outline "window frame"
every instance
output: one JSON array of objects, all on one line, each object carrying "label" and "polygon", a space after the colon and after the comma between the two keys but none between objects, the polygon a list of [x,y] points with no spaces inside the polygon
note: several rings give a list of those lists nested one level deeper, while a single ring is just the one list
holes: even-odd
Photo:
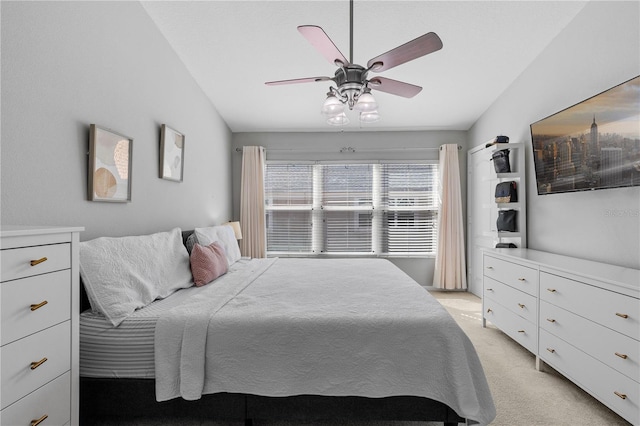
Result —
[{"label": "window frame", "polygon": [[[313,203],[311,207],[311,252],[296,252],[267,250],[267,255],[271,257],[361,257],[400,258],[435,258],[437,249],[438,219],[439,210],[438,206],[439,200],[438,188],[439,172],[439,160],[351,160],[311,161],[289,160],[267,160],[265,170],[265,183],[268,166],[276,164],[305,165],[312,165],[313,175],[312,181]],[[388,205],[382,208],[380,199],[382,195],[373,196],[372,206],[331,207],[323,208],[322,203],[322,188],[318,186],[318,181],[322,179],[321,172],[318,176],[318,171],[322,166],[331,165],[351,165],[368,164],[374,165],[397,164],[412,164],[427,165],[434,168],[430,182],[431,190],[426,193],[434,199],[429,206],[407,210],[405,205],[397,206]],[[371,242],[372,252],[328,252],[323,250],[324,246],[323,238],[326,234],[323,217],[325,211],[347,211],[352,212],[356,224],[360,223],[359,219],[362,214],[372,215],[370,221],[387,221],[386,215],[392,213],[396,216],[412,213],[414,222],[417,218],[419,212],[425,212],[433,217],[427,221],[435,228],[430,252],[384,252],[375,249],[383,245],[382,235],[373,235],[382,233],[383,227],[376,231],[371,225]],[[378,190],[382,183],[381,171],[382,167],[378,167],[378,177],[372,176],[372,188],[378,186]],[[265,214],[268,214],[269,207],[265,206]],[[323,226],[317,226],[321,221]],[[277,210],[286,210],[284,207]]]}]

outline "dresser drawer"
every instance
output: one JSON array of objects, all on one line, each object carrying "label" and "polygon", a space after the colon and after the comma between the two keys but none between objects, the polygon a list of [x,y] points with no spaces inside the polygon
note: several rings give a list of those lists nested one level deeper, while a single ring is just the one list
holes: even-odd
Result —
[{"label": "dresser drawer", "polygon": [[551,366],[583,388],[632,424],[640,424],[640,387],[638,383],[581,351],[568,343],[556,337],[545,330],[540,330],[540,357]]},{"label": "dresser drawer", "polygon": [[[70,268],[70,244],[65,243],[63,244],[56,244],[36,246],[2,250],[1,275],[0,280],[3,282],[15,279],[36,275]],[[32,263],[46,258],[47,259],[34,265]]]},{"label": "dresser drawer", "polygon": [[484,288],[484,296],[497,301],[502,305],[520,316],[535,324],[537,321],[537,298],[529,294],[487,277],[485,277]]},{"label": "dresser drawer", "polygon": [[486,255],[484,257],[484,275],[493,279],[501,282],[537,297],[538,291],[538,271],[535,269],[516,264]]},{"label": "dresser drawer", "polygon": [[[70,269],[7,282],[0,284],[1,300],[1,308],[2,346],[20,338],[69,319],[71,314],[70,310],[71,302],[71,276]],[[33,305],[40,305],[44,301],[48,302],[36,310],[31,310]]]},{"label": "dresser drawer", "polygon": [[[36,333],[0,348],[2,384],[1,389],[2,394],[1,399],[3,408],[19,399],[35,389],[54,379],[70,369],[70,320]],[[45,360],[41,364],[32,369],[33,364]]]},{"label": "dresser drawer", "polygon": [[70,385],[71,381],[70,374],[68,372],[4,409],[0,413],[0,425],[30,425],[32,421],[48,416],[41,424],[43,426],[55,426],[64,425],[70,422],[71,418],[70,401]]},{"label": "dresser drawer", "polygon": [[540,295],[541,299],[605,326],[613,330],[626,335],[635,339],[639,339],[640,321],[640,299],[623,295],[587,284],[544,272],[540,273]]},{"label": "dresser drawer", "polygon": [[505,307],[491,298],[486,298],[484,304],[484,318],[489,321],[513,339],[532,353],[536,353],[537,349],[537,325],[526,320]]}]

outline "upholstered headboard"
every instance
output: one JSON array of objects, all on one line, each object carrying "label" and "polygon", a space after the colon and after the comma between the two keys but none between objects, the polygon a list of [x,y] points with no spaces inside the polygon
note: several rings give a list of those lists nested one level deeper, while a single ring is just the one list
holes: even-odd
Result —
[{"label": "upholstered headboard", "polygon": [[[83,284],[80,277],[80,312],[83,312],[88,309],[91,309],[91,306]],[[182,237],[183,243],[186,247],[186,242],[188,238],[195,231],[191,230],[182,231]]]}]

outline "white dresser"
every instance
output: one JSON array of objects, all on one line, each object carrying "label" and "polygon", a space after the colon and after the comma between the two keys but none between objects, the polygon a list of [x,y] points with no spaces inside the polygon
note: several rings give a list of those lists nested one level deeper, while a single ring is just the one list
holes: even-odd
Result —
[{"label": "white dresser", "polygon": [[546,363],[578,385],[632,424],[640,424],[640,270],[626,268],[528,249],[486,249],[484,253],[483,323],[489,321],[535,354],[539,370]]},{"label": "white dresser", "polygon": [[0,393],[0,425],[78,425],[79,381],[78,357],[79,351],[79,297],[78,248],[80,227],[44,227],[2,226],[0,233],[1,241],[0,250],[0,343],[1,386]]}]

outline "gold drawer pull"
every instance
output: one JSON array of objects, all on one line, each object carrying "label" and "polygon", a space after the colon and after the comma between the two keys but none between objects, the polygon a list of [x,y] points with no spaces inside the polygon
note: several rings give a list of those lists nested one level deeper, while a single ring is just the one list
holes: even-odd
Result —
[{"label": "gold drawer pull", "polygon": [[493,267],[491,266],[487,266],[486,269],[491,270],[493,270]]},{"label": "gold drawer pull", "polygon": [[615,352],[615,355],[623,359],[627,359],[629,357],[625,354],[621,354],[617,352]]},{"label": "gold drawer pull", "polygon": [[31,370],[34,370],[40,366],[45,362],[47,361],[47,358],[45,357],[39,361],[35,362],[31,362],[30,367]]},{"label": "gold drawer pull", "polygon": [[30,263],[31,266],[35,266],[48,260],[47,257],[42,257],[42,258],[35,260],[31,260]]},{"label": "gold drawer pull", "polygon": [[525,333],[525,330],[518,330],[518,333]]},{"label": "gold drawer pull", "polygon": [[46,419],[48,418],[48,414],[47,416],[46,414],[41,417],[42,418],[31,420],[30,425],[31,426],[36,426],[38,425]]},{"label": "gold drawer pull", "polygon": [[487,308],[487,313],[491,313],[492,311],[492,310],[490,307],[488,310]]},{"label": "gold drawer pull", "polygon": [[30,306],[30,310],[33,311],[34,311],[46,305],[49,302],[46,300],[43,301],[37,304],[31,304]]},{"label": "gold drawer pull", "polygon": [[616,316],[618,316],[622,318],[627,319],[628,317],[628,315],[627,314],[617,313],[616,312]]},{"label": "gold drawer pull", "polygon": [[548,291],[552,293],[556,292],[556,289],[551,288],[547,288],[547,292]]},{"label": "gold drawer pull", "polygon": [[524,278],[518,278],[518,280],[522,282],[526,281],[526,279]]},{"label": "gold drawer pull", "polygon": [[493,291],[493,289],[492,288],[488,288],[485,290],[489,291]]},{"label": "gold drawer pull", "polygon": [[624,400],[625,399],[627,398],[627,395],[616,391],[614,391],[614,394]]},{"label": "gold drawer pull", "polygon": [[556,321],[556,320],[551,318],[547,318],[547,321],[553,323],[557,322]]},{"label": "gold drawer pull", "polygon": [[549,351],[551,353],[555,353],[555,349],[550,348],[546,348],[548,352]]},{"label": "gold drawer pull", "polygon": [[525,305],[520,303],[518,303],[518,306],[522,309],[526,308],[525,307]]}]

